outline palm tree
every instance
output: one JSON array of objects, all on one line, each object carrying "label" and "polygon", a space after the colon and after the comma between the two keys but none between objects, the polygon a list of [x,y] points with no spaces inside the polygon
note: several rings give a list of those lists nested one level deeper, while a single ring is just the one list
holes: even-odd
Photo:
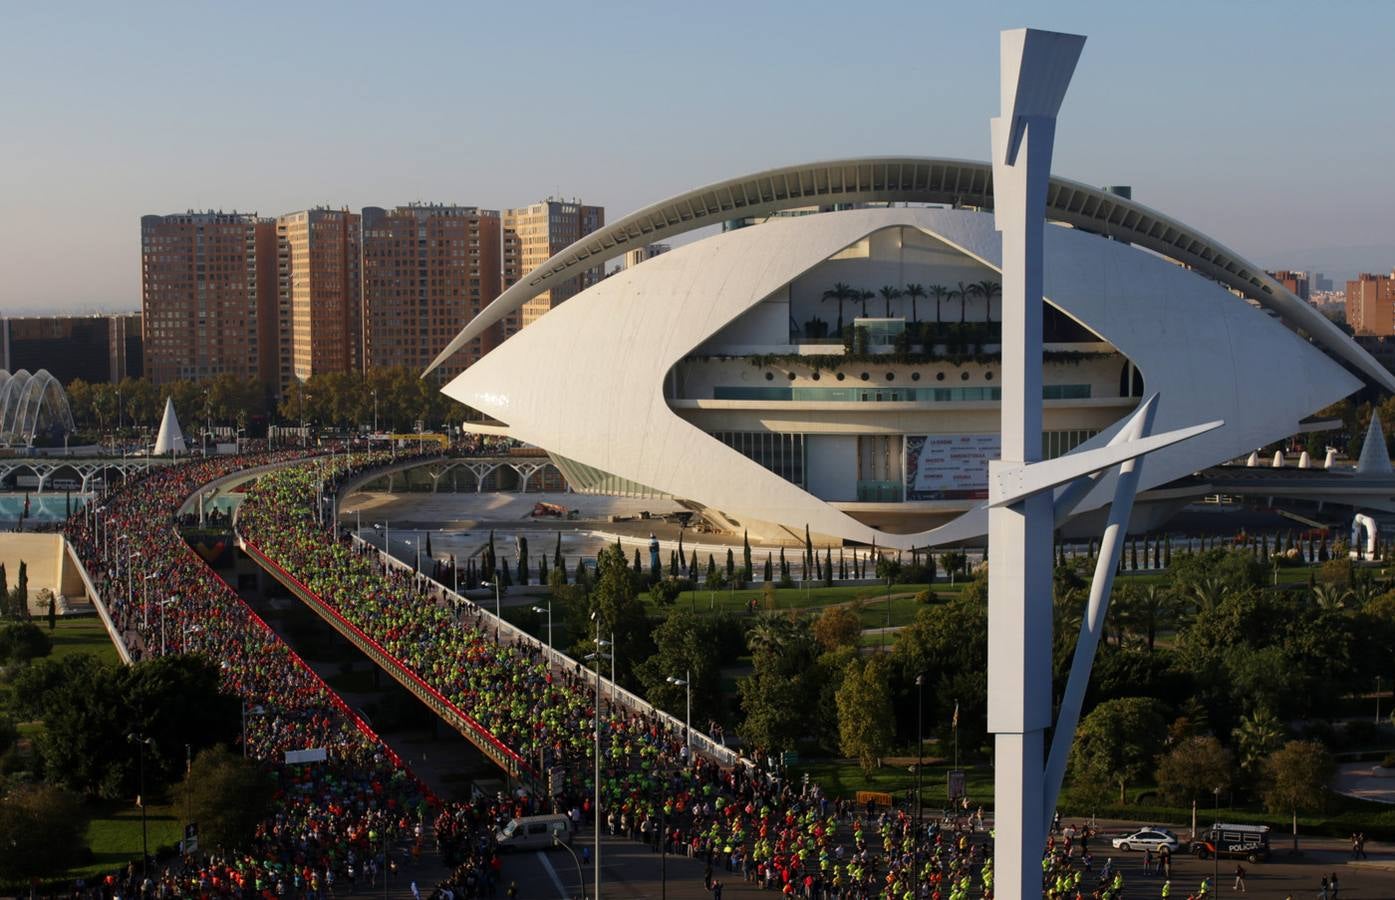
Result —
[{"label": "palm tree", "polygon": [[1209,612],[1214,610],[1231,594],[1231,588],[1224,580],[1209,575],[1199,580],[1189,588],[1189,594],[1195,603],[1198,612]]},{"label": "palm tree", "polygon": [[778,654],[787,642],[790,630],[786,620],[775,614],[767,614],[759,617],[753,624],[747,634],[747,646],[754,656],[764,653]]},{"label": "palm tree", "polygon": [[917,283],[906,284],[904,291],[904,295],[910,298],[912,307],[912,324],[918,323],[917,299],[927,297],[925,287]]},{"label": "palm tree", "polygon": [[1319,584],[1311,591],[1311,597],[1316,607],[1325,610],[1339,610],[1344,608],[1352,601],[1352,592],[1344,586],[1336,584]]},{"label": "palm tree", "polygon": [[861,303],[861,311],[864,318],[868,316],[867,307],[867,302],[876,296],[875,292],[868,290],[862,290],[858,292],[857,298]]},{"label": "palm tree", "polygon": [[1285,735],[1285,728],[1275,715],[1264,707],[1260,707],[1248,716],[1242,716],[1239,725],[1232,734],[1238,751],[1241,768],[1248,772],[1255,772],[1272,751],[1282,745]]},{"label": "palm tree", "polygon": [[825,301],[832,299],[836,301],[838,306],[837,327],[836,334],[841,334],[843,326],[843,303],[850,298],[853,292],[850,286],[842,282],[837,282],[832,288],[823,292],[821,299]]},{"label": "palm tree", "polygon": [[882,287],[879,292],[885,303],[885,318],[892,318],[891,302],[903,295],[900,289],[894,286],[887,285]]},{"label": "palm tree", "polygon": [[936,305],[936,319],[937,325],[941,320],[941,302],[948,297],[951,292],[944,285],[934,284],[929,287],[929,295],[935,299]]},{"label": "palm tree", "polygon": [[959,281],[957,289],[949,291],[949,299],[957,299],[961,304],[961,316],[960,323],[962,324],[966,322],[967,301],[974,293],[972,286],[966,286],[964,282]]},{"label": "palm tree", "polygon": [[985,318],[985,322],[991,322],[991,303],[994,296],[1001,297],[1001,285],[997,282],[987,279],[977,283],[978,295],[984,297],[986,307]]}]

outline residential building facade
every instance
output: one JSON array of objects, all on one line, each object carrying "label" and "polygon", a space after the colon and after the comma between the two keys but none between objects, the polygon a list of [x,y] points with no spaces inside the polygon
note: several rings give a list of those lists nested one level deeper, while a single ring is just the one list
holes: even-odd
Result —
[{"label": "residential building facade", "polygon": [[1356,334],[1384,336],[1395,335],[1395,275],[1379,275],[1362,273],[1355,279],[1346,282],[1345,307],[1347,321]]},{"label": "residential building facade", "polygon": [[360,238],[360,215],[344,209],[315,208],[282,215],[276,220],[280,321],[289,323],[289,374],[302,381],[316,374],[361,371],[363,365]]},{"label": "residential building facade", "polygon": [[0,318],[0,369],[9,371],[46,369],[59,381],[65,385],[77,378],[91,383],[115,383],[126,377],[140,377],[143,373],[143,360],[140,313],[108,315],[41,316]]},{"label": "residential building facade", "polygon": [[252,214],[191,211],[183,214],[141,217],[142,287],[142,338],[146,375],[157,384],[180,379],[201,379],[226,374],[241,378],[261,378],[264,317],[276,315],[277,290],[270,261],[276,258],[276,222]]},{"label": "residential building facade", "polygon": [[[501,292],[501,215],[496,211],[453,205],[409,204],[390,210],[371,206],[362,210],[363,361],[366,368],[403,366],[422,371],[465,324]],[[511,316],[451,357],[441,368],[443,378],[452,377],[517,329],[518,316]]]},{"label": "residential building facade", "polygon": [[[503,237],[503,269],[504,287],[511,285],[554,255],[604,225],[604,207],[583,204],[576,201],[566,202],[549,199],[526,207],[505,210],[502,217]],[[558,283],[529,300],[520,311],[520,327],[525,327],[567,299],[599,281],[603,275],[603,266],[585,270],[577,276]]]}]

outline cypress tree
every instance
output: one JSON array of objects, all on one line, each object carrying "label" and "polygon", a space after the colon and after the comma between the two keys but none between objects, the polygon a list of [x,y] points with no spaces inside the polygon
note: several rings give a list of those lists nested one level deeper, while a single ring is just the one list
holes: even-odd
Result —
[{"label": "cypress tree", "polygon": [[510,567],[508,563],[507,557],[503,557],[500,562],[498,569],[501,587],[505,589],[512,586],[513,580],[510,574]]},{"label": "cypress tree", "polygon": [[689,577],[696,585],[699,575],[699,562],[696,547],[692,550],[689,568]]},{"label": "cypress tree", "polygon": [[847,570],[844,550],[840,545],[839,572],[839,580],[847,580]]},{"label": "cypress tree", "polygon": [[751,547],[749,541],[748,531],[743,530],[743,582],[751,582],[753,575],[753,568]]},{"label": "cypress tree", "polygon": [[640,573],[643,571],[640,551],[638,547],[634,550],[633,565],[634,573]]},{"label": "cypress tree", "polygon": [[561,571],[565,574],[565,568],[562,553],[562,549],[561,532],[559,531],[557,535],[553,559],[553,567]]},{"label": "cypress tree", "polygon": [[588,573],[585,564],[584,558],[579,556],[576,562],[574,583],[585,590],[588,585]]},{"label": "cypress tree", "polygon": [[545,553],[540,553],[538,570],[539,574],[538,583],[545,586],[549,583],[547,557]]},{"label": "cypress tree", "polygon": [[709,553],[709,558],[706,577],[706,581],[710,585],[715,583],[717,575],[717,566],[714,554]]},{"label": "cypress tree", "polygon": [[47,610],[48,626],[51,632],[56,629],[56,601],[54,595],[50,593]]},{"label": "cypress tree", "polygon": [[790,572],[783,545],[779,552],[779,559],[780,575],[782,580],[790,578]]},{"label": "cypress tree", "polygon": [[825,572],[824,582],[826,587],[833,587],[833,572],[831,556],[831,547],[826,547],[824,563],[824,574]]},{"label": "cypress tree", "polygon": [[810,529],[806,522],[805,562],[805,572],[807,577],[807,570],[811,567],[813,559],[815,555],[810,535]]},{"label": "cypress tree", "polygon": [[773,581],[773,564],[771,552],[768,552],[764,567],[764,581],[768,583]]},{"label": "cypress tree", "polygon": [[677,551],[671,550],[668,572],[671,577],[677,578],[679,573],[678,570],[678,555]]},{"label": "cypress tree", "polygon": [[428,558],[430,558],[434,556],[432,548],[431,536],[431,532],[428,530],[426,534],[425,547],[425,552]]},{"label": "cypress tree", "polygon": [[1136,538],[1130,541],[1130,569],[1134,571],[1138,571],[1138,552],[1137,541]]},{"label": "cypress tree", "polygon": [[520,555],[517,559],[517,584],[525,586],[529,584],[529,565],[527,557]]},{"label": "cypress tree", "polygon": [[726,558],[726,571],[728,582],[733,582],[735,578],[735,571],[734,554],[732,549],[728,546]]},{"label": "cypress tree", "polygon": [[0,561],[0,606],[7,602],[9,594],[6,569],[4,563]]},{"label": "cypress tree", "polygon": [[1172,560],[1172,551],[1170,538],[1170,534],[1165,534],[1164,538],[1163,557],[1163,568],[1170,568]]}]

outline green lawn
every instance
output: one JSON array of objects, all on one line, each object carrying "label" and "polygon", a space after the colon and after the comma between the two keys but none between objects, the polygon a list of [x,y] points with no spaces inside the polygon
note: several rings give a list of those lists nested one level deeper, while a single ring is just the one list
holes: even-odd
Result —
[{"label": "green lawn", "polygon": [[[120,660],[100,618],[93,616],[58,618],[55,631],[48,632],[53,642],[52,658],[56,660],[78,653],[92,653],[105,662],[116,663]],[[40,618],[37,622],[47,633],[47,621]]]},{"label": "green lawn", "polygon": [[[91,876],[121,867],[131,860],[139,860],[142,849],[141,810],[128,801],[94,804],[90,808],[91,817],[87,830],[87,838],[93,855],[90,862],[69,871],[67,877]],[[181,816],[173,806],[152,806],[147,808],[148,847],[153,855],[162,847],[176,845],[182,837],[183,827]]]},{"label": "green lawn", "polygon": [[[865,776],[856,760],[844,759],[805,761],[790,767],[791,777],[797,779],[807,773],[812,781],[818,784],[831,796],[853,798],[858,791],[879,791],[891,793],[900,799],[906,790],[915,788],[916,777],[909,760],[902,764],[899,756],[897,765],[883,765]],[[922,774],[922,802],[929,810],[947,805],[947,794],[949,765],[927,765]],[[964,764],[962,768],[966,774],[966,787],[971,804],[991,807],[993,795],[993,770],[990,766]]]}]

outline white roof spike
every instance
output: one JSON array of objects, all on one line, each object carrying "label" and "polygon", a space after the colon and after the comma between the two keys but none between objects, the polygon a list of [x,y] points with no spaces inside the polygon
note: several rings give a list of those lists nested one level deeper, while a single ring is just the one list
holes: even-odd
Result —
[{"label": "white roof spike", "polygon": [[1253,451],[1247,459],[1246,464],[1247,467],[1257,467],[1259,459],[1257,451]]},{"label": "white roof spike", "polygon": [[1373,410],[1372,418],[1361,451],[1356,470],[1359,474],[1388,475],[1394,474],[1378,413]]},{"label": "white roof spike", "polygon": [[1282,450],[1276,450],[1272,460],[1272,468],[1283,468],[1285,464],[1284,456]]},{"label": "white roof spike", "polygon": [[186,451],[186,445],[176,415],[171,396],[167,398],[153,453],[158,455],[173,451],[177,453]]}]

